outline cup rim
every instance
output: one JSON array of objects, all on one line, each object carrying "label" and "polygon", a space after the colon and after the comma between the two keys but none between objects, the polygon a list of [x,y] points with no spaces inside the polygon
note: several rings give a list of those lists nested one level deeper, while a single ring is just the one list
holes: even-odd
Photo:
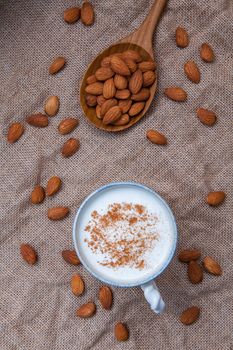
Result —
[{"label": "cup rim", "polygon": [[[177,226],[175,218],[171,209],[167,202],[156,192],[148,186],[136,182],[130,181],[125,182],[112,182],[102,186],[98,188],[92,192],[84,199],[76,213],[75,218],[73,223],[72,234],[73,241],[76,252],[82,264],[88,272],[90,272],[95,278],[104,283],[117,287],[127,288],[132,287],[140,286],[145,284],[153,280],[157,277],[167,268],[171,261],[175,253],[177,245],[178,235]],[[82,258],[81,253],[80,255],[76,238],[76,228],[79,216],[85,204],[95,195],[99,192],[103,191],[110,187],[120,186],[118,185],[123,185],[127,186],[127,185],[139,187],[145,190],[150,192],[162,201],[169,213],[174,227],[174,239],[172,249],[168,258],[165,263],[158,272],[147,278],[139,283],[130,283],[126,285],[123,285],[119,283],[108,280],[99,276],[94,272],[92,270],[85,262]]]}]

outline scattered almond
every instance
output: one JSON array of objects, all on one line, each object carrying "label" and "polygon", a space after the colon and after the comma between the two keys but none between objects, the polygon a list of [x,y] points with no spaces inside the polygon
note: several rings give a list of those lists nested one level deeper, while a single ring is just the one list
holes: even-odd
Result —
[{"label": "scattered almond", "polygon": [[58,127],[58,130],[60,134],[65,135],[70,133],[71,132],[78,126],[79,122],[77,119],[71,118],[66,118],[61,121]]},{"label": "scattered almond", "polygon": [[91,317],[95,314],[96,310],[96,305],[92,302],[88,302],[90,303],[87,303],[83,305],[76,311],[76,315],[79,317],[83,318],[87,318]]},{"label": "scattered almond", "polygon": [[54,74],[58,73],[61,69],[63,69],[66,63],[66,61],[64,57],[58,57],[54,59],[49,68],[49,73],[53,75]]},{"label": "scattered almond", "polygon": [[114,77],[114,84],[116,88],[116,89],[121,90],[126,89],[128,84],[127,79],[124,77],[118,74],[117,73]]},{"label": "scattered almond", "polygon": [[222,276],[222,269],[220,265],[212,258],[210,256],[206,256],[203,261],[203,265],[206,271],[214,275],[220,276],[221,274]]},{"label": "scattered almond", "polygon": [[186,101],[187,97],[187,94],[182,88],[178,87],[168,87],[170,88],[166,88],[164,92],[166,96],[172,100],[180,102]]},{"label": "scattered almond", "polygon": [[80,16],[80,8],[76,7],[71,7],[73,8],[69,8],[64,11],[63,16],[64,21],[68,23],[68,24],[72,24],[79,20]]},{"label": "scattered almond", "polygon": [[37,127],[44,127],[48,126],[48,117],[45,115],[41,113],[36,113],[38,114],[33,114],[29,116],[26,118],[26,122],[31,125]]},{"label": "scattered almond", "polygon": [[218,191],[214,192],[209,192],[208,197],[207,195],[206,202],[211,206],[217,206],[224,202],[226,195],[223,191]]},{"label": "scattered almond", "polygon": [[130,99],[126,99],[128,100],[120,100],[118,104],[118,105],[120,108],[123,114],[127,113],[131,107],[132,103],[132,100]]},{"label": "scattered almond", "polygon": [[135,101],[145,101],[149,99],[150,95],[150,90],[147,88],[142,88],[137,94],[133,94],[131,97],[132,100]]},{"label": "scattered almond", "polygon": [[79,296],[83,294],[85,289],[85,285],[83,280],[81,276],[77,274],[75,274],[72,276],[71,283],[71,288],[72,292],[74,295]]},{"label": "scattered almond", "polygon": [[111,108],[110,108],[104,116],[103,120],[103,124],[107,125],[108,124],[114,123],[115,122],[120,118],[122,114],[121,110],[119,106],[115,106]]},{"label": "scattered almond", "polygon": [[94,23],[94,19],[95,15],[94,16],[94,11],[93,7],[91,3],[87,1],[86,1],[84,2],[83,2],[81,10],[81,20],[84,25],[89,26],[93,24]]},{"label": "scattered almond", "polygon": [[55,116],[57,113],[59,109],[59,103],[60,105],[59,98],[56,96],[50,96],[47,100],[45,104],[44,109],[45,113],[50,116]]},{"label": "scattered almond", "polygon": [[103,94],[103,90],[104,84],[101,82],[97,82],[90,84],[86,86],[85,91],[86,92],[89,94],[96,95],[101,95]]},{"label": "scattered almond", "polygon": [[61,184],[61,180],[58,176],[54,176],[50,178],[47,184],[46,189],[46,194],[47,196],[51,196],[58,192],[59,188],[60,190]]},{"label": "scattered almond", "polygon": [[114,73],[111,69],[110,67],[102,67],[98,69],[97,69],[95,73],[95,75],[96,79],[100,81],[104,81],[113,77]]},{"label": "scattered almond", "polygon": [[190,261],[199,259],[201,255],[201,252],[198,250],[194,249],[192,250],[184,250],[179,253],[178,258],[181,262],[190,262]]},{"label": "scattered almond", "polygon": [[129,90],[128,89],[124,89],[122,90],[117,90],[115,96],[116,98],[121,100],[125,100],[129,99],[130,95],[131,95]]},{"label": "scattered almond", "polygon": [[194,61],[189,61],[185,63],[184,68],[185,73],[189,80],[193,82],[194,83],[199,83],[200,81],[200,72],[198,67]]},{"label": "scattered almond", "polygon": [[30,265],[34,265],[36,263],[37,259],[37,254],[35,250],[31,245],[27,244],[21,244],[20,248],[20,252],[23,259]]},{"label": "scattered almond", "polygon": [[87,94],[86,97],[86,104],[90,107],[95,107],[97,104],[97,97],[95,95]]},{"label": "scattered almond", "polygon": [[31,202],[34,204],[38,204],[42,203],[45,197],[45,192],[42,186],[38,185],[36,185],[31,194]]},{"label": "scattered almond", "polygon": [[215,113],[213,111],[206,109],[202,108],[198,108],[197,111],[197,115],[201,122],[206,125],[211,126],[215,124],[217,118]]},{"label": "scattered almond", "polygon": [[80,144],[78,140],[74,138],[71,138],[65,142],[61,150],[63,157],[70,157],[74,155],[76,153],[80,146]]},{"label": "scattered almond", "polygon": [[167,144],[167,140],[165,136],[157,131],[155,130],[149,129],[151,130],[148,130],[146,135],[148,139],[149,140],[153,143],[159,145],[165,145]]},{"label": "scattered almond", "polygon": [[115,336],[118,341],[124,341],[128,340],[129,336],[129,333],[127,328],[126,325],[120,322],[118,322],[115,326],[114,330]]},{"label": "scattered almond", "polygon": [[116,91],[116,87],[115,87],[113,78],[111,78],[109,79],[104,82],[103,89],[103,95],[105,99],[110,99],[114,98]]},{"label": "scattered almond", "polygon": [[128,114],[123,114],[115,123],[114,121],[114,125],[118,126],[122,126],[128,124],[130,119]]},{"label": "scattered almond", "polygon": [[94,83],[98,81],[97,80],[95,76],[96,75],[92,75],[90,76],[86,79],[86,83],[89,85]]},{"label": "scattered almond", "polygon": [[149,71],[154,71],[156,68],[156,63],[153,61],[144,61],[140,63],[139,64],[138,66],[139,68],[143,73]]},{"label": "scattered almond", "polygon": [[116,99],[108,99],[110,100],[106,100],[102,105],[100,109],[100,115],[103,116],[106,114],[109,109],[117,105],[118,103]]},{"label": "scattered almond", "polygon": [[133,104],[130,109],[128,113],[130,117],[132,117],[137,115],[143,110],[145,106],[145,102],[137,102]]},{"label": "scattered almond", "polygon": [[189,39],[188,34],[185,29],[181,27],[177,27],[175,34],[176,42],[177,46],[181,48],[184,48],[188,46],[189,44]]},{"label": "scattered almond", "polygon": [[110,64],[113,71],[117,74],[124,76],[130,76],[130,71],[128,67],[124,61],[119,57],[117,57],[116,55],[112,57],[111,60]]},{"label": "scattered almond", "polygon": [[190,261],[188,265],[188,277],[191,283],[195,284],[200,283],[203,279],[203,271],[201,266],[194,260],[195,261]]},{"label": "scattered almond", "polygon": [[69,213],[69,208],[65,207],[54,207],[49,209],[48,210],[48,218],[51,220],[55,221],[64,219]]},{"label": "scattered almond", "polygon": [[155,72],[151,71],[146,71],[148,72],[143,73],[143,87],[147,87],[152,85],[155,81],[156,80],[156,76]]},{"label": "scattered almond", "polygon": [[193,306],[182,312],[182,314],[180,316],[180,320],[183,324],[188,325],[190,325],[195,322],[199,318],[200,312],[200,308],[196,307],[198,306]]},{"label": "scattered almond", "polygon": [[99,293],[99,300],[101,304],[104,309],[109,310],[111,308],[113,299],[112,291],[111,291],[110,287],[106,286],[104,286],[100,288]]},{"label": "scattered almond", "polygon": [[62,252],[62,256],[64,260],[68,263],[72,265],[75,265],[76,266],[80,264],[80,261],[75,251],[76,250],[63,250]]},{"label": "scattered almond", "polygon": [[213,50],[211,46],[207,43],[203,43],[201,46],[200,51],[200,55],[203,61],[207,62],[209,63],[214,61],[215,57],[214,51]]},{"label": "scattered almond", "polygon": [[136,94],[141,90],[143,83],[143,77],[142,73],[140,69],[139,69],[134,73],[133,73],[130,79],[129,84],[129,89],[132,94]]},{"label": "scattered almond", "polygon": [[123,59],[130,59],[138,63],[139,62],[143,61],[142,60],[140,53],[134,50],[126,50],[128,51],[124,51],[122,54]]},{"label": "scattered almond", "polygon": [[21,137],[24,132],[24,128],[22,124],[18,122],[13,122],[9,127],[7,137],[8,142],[12,144],[16,142]]}]

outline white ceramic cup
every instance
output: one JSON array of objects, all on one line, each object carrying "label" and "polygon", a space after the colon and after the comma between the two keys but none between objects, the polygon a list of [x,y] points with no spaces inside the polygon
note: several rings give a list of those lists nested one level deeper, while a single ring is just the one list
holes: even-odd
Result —
[{"label": "white ceramic cup", "polygon": [[[150,305],[151,309],[158,314],[163,312],[165,308],[165,304],[159,292],[154,280],[158,276],[163,272],[170,262],[175,252],[177,241],[177,229],[175,219],[167,203],[155,192],[151,189],[143,185],[132,182],[119,182],[117,183],[111,183],[96,190],[87,197],[81,205],[76,214],[73,226],[73,240],[76,252],[82,264],[91,274],[104,283],[119,287],[133,287],[140,286],[144,293],[146,299]],[[108,205],[116,202],[130,202],[144,205],[149,211],[154,212],[158,215],[160,222],[160,230],[164,231],[163,234],[164,239],[158,247],[155,268],[147,272],[139,271],[135,274],[126,274],[118,273],[111,268],[100,268],[91,251],[87,246],[84,240],[86,238],[85,233],[85,228],[91,218],[91,213],[95,210],[106,210]]]}]

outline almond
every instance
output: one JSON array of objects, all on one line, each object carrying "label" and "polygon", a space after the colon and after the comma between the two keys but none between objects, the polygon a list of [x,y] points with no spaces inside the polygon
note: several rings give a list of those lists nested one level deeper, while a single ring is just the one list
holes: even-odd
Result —
[{"label": "almond", "polygon": [[128,113],[130,117],[132,117],[137,115],[143,110],[145,106],[145,102],[137,102],[133,104],[130,109]]},{"label": "almond", "polygon": [[63,16],[64,21],[68,23],[68,24],[72,24],[76,22],[80,17],[80,8],[76,7],[71,7],[73,8],[69,8],[64,11]]},{"label": "almond", "polygon": [[129,90],[130,90],[132,94],[136,94],[141,90],[143,82],[143,77],[142,73],[140,69],[138,69],[131,77],[129,83]]},{"label": "almond", "polygon": [[126,78],[118,74],[117,73],[114,77],[114,84],[115,86],[118,90],[122,90],[127,88],[128,82]]},{"label": "almond", "polygon": [[42,186],[38,185],[36,185],[31,194],[31,202],[34,204],[38,204],[42,203],[45,197],[45,192]]},{"label": "almond", "polygon": [[137,63],[131,59],[129,59],[125,58],[124,61],[132,74],[133,73],[138,69]]},{"label": "almond", "polygon": [[50,96],[47,100],[45,104],[44,109],[45,113],[50,116],[55,116],[57,113],[59,109],[59,103],[60,105],[59,98],[56,96]]},{"label": "almond", "polygon": [[87,303],[83,305],[76,311],[76,315],[79,317],[83,318],[87,318],[91,317],[95,314],[96,310],[96,305],[92,302],[88,302],[90,303]]},{"label": "almond", "polygon": [[180,316],[180,320],[183,324],[188,325],[190,325],[195,322],[199,318],[200,312],[200,308],[196,307],[198,306],[193,306],[182,312],[182,314]]},{"label": "almond", "polygon": [[95,95],[87,94],[86,97],[86,102],[87,106],[91,107],[95,107],[97,104],[97,97]]},{"label": "almond", "polygon": [[220,265],[212,258],[209,256],[208,256],[204,258],[203,263],[205,270],[210,273],[217,276],[222,275],[222,269]]},{"label": "almond", "polygon": [[113,78],[114,73],[111,69],[110,67],[102,67],[96,70],[98,71],[95,72],[95,76],[97,80],[102,81],[104,81],[111,78],[112,76]]},{"label": "almond", "polygon": [[50,178],[47,184],[46,189],[46,194],[47,196],[51,196],[58,192],[59,188],[60,190],[61,184],[61,180],[58,176],[54,176]]},{"label": "almond", "polygon": [[96,82],[91,84],[90,84],[86,86],[85,91],[86,93],[94,95],[101,95],[103,94],[103,90],[104,84],[100,82]]},{"label": "almond", "polygon": [[16,142],[21,137],[24,132],[24,128],[22,124],[18,122],[13,122],[9,127],[7,137],[8,142],[12,144]]},{"label": "almond", "polygon": [[146,88],[144,88],[140,90],[141,91],[136,94],[133,94],[131,97],[132,100],[135,101],[145,101],[149,99],[150,95],[150,90]]},{"label": "almond", "polygon": [[103,95],[101,95],[97,97],[97,102],[99,106],[103,106],[102,105],[106,100]]},{"label": "almond", "polygon": [[198,108],[196,113],[201,122],[206,125],[211,126],[215,124],[217,118],[215,113],[213,111],[206,109],[202,108]]},{"label": "almond", "polygon": [[54,74],[58,73],[61,69],[63,69],[66,63],[66,61],[64,57],[58,57],[54,59],[49,68],[49,72],[50,74]]},{"label": "almond", "polygon": [[221,204],[225,199],[226,195],[224,192],[220,191],[215,191],[217,192],[210,192],[207,197],[206,200],[207,203],[211,206],[217,206]]},{"label": "almond", "polygon": [[29,116],[26,118],[26,122],[31,125],[37,127],[44,127],[48,126],[48,117],[45,115],[41,113],[36,113],[38,114],[33,114]]},{"label": "almond", "polygon": [[79,122],[77,119],[73,118],[66,118],[61,121],[58,127],[58,130],[60,134],[65,135],[70,133],[71,132],[78,126]]},{"label": "almond", "polygon": [[156,63],[153,61],[144,61],[140,63],[139,64],[138,66],[139,68],[143,73],[149,71],[154,71],[156,68]]},{"label": "almond", "polygon": [[194,61],[189,61],[185,63],[184,68],[185,73],[189,80],[193,82],[194,83],[199,83],[200,81],[200,72],[198,67]]},{"label": "almond", "polygon": [[189,38],[187,33],[185,29],[181,27],[177,27],[175,34],[176,42],[177,46],[181,48],[184,48],[188,46],[189,44]]},{"label": "almond", "polygon": [[121,109],[122,113],[124,114],[128,112],[131,107],[132,103],[132,100],[130,99],[126,99],[128,100],[120,100],[118,104]]},{"label": "almond", "polygon": [[61,150],[63,157],[70,157],[74,155],[76,153],[80,146],[80,144],[78,140],[74,138],[71,138],[65,142]]},{"label": "almond", "polygon": [[104,309],[109,310],[111,308],[113,299],[112,291],[111,291],[110,287],[106,286],[104,286],[100,288],[99,293],[99,300],[101,304]]},{"label": "almond", "polygon": [[106,57],[105,56],[101,62],[101,67],[110,67],[111,57],[109,56]]},{"label": "almond", "polygon": [[124,76],[128,76],[130,75],[130,71],[128,67],[124,61],[119,57],[115,56],[114,55],[111,59],[111,63],[110,64],[113,71],[117,74]]},{"label": "almond", "polygon": [[102,106],[98,105],[96,107],[96,115],[98,119],[102,119],[101,111],[101,107]]},{"label": "almond", "polygon": [[200,283],[203,279],[203,271],[201,267],[197,262],[198,261],[190,261],[188,265],[188,277],[191,283],[195,284]]},{"label": "almond", "polygon": [[100,111],[100,115],[103,116],[106,114],[109,109],[117,105],[118,103],[116,99],[108,99],[110,100],[106,100],[102,105]]},{"label": "almond", "polygon": [[116,121],[120,118],[122,114],[121,110],[119,106],[115,106],[111,108],[110,108],[105,115],[103,119],[103,124],[107,125],[108,124],[114,123]]},{"label": "almond", "polygon": [[148,72],[143,73],[143,87],[147,87],[152,85],[155,81],[156,80],[156,76],[155,72],[151,71],[146,71]]},{"label": "almond", "polygon": [[201,255],[201,252],[198,250],[194,249],[192,250],[184,250],[179,253],[178,258],[181,262],[190,262],[190,261],[199,259]]},{"label": "almond", "polygon": [[128,114],[123,114],[115,123],[114,121],[114,125],[118,126],[122,126],[128,124],[130,119]]},{"label": "almond", "polygon": [[71,289],[73,294],[77,296],[79,296],[83,294],[85,289],[85,285],[83,280],[80,275],[76,274],[75,273],[72,277],[71,282]]},{"label": "almond", "polygon": [[97,80],[95,76],[96,75],[92,75],[90,76],[86,79],[86,83],[89,85],[94,83],[98,81]]},{"label": "almond", "polygon": [[36,263],[37,259],[37,254],[35,250],[31,245],[27,244],[21,244],[20,248],[20,252],[23,259],[30,265],[34,265]]},{"label": "almond", "polygon": [[94,11],[93,7],[91,3],[87,1],[83,2],[81,10],[81,20],[84,25],[89,26],[93,24],[94,22]]},{"label": "almond", "polygon": [[170,88],[166,88],[164,92],[166,96],[170,99],[175,101],[182,102],[186,100],[187,98],[187,94],[182,88],[178,87],[168,87]]},{"label": "almond", "polygon": [[109,79],[104,82],[103,89],[103,95],[105,99],[111,99],[115,96],[116,90],[114,83],[114,81],[112,77],[111,79]]},{"label": "almond", "polygon": [[126,325],[120,322],[118,322],[115,326],[114,330],[115,336],[118,341],[124,341],[128,340],[129,336],[129,333],[127,328]]},{"label": "almond", "polygon": [[203,61],[207,62],[209,63],[214,61],[215,57],[214,51],[213,50],[211,46],[207,43],[203,43],[201,46],[200,51],[200,55]]},{"label": "almond", "polygon": [[76,266],[80,264],[80,261],[75,251],[73,250],[63,250],[62,252],[62,256],[64,260],[68,263],[72,265],[75,265]]},{"label": "almond", "polygon": [[122,100],[129,99],[130,95],[131,95],[129,90],[128,89],[125,89],[121,90],[117,90],[115,96],[116,98]]},{"label": "almond", "polygon": [[165,145],[167,144],[167,140],[165,136],[157,131],[155,130],[149,129],[151,130],[148,130],[146,135],[148,139],[149,140],[153,143],[159,145]]},{"label": "almond", "polygon": [[64,219],[69,213],[69,208],[65,207],[54,207],[49,209],[48,210],[48,218],[51,220],[55,221]]},{"label": "almond", "polygon": [[132,50],[128,50],[124,52],[123,51],[122,57],[125,59],[130,59],[136,62],[137,62],[137,63],[142,61],[142,58],[139,52]]}]

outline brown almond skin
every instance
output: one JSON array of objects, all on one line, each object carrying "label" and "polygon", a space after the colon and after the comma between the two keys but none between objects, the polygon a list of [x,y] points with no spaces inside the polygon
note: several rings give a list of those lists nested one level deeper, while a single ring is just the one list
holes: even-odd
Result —
[{"label": "brown almond skin", "polygon": [[199,119],[203,124],[209,126],[213,126],[216,122],[217,118],[215,113],[213,111],[206,109],[202,108],[198,108],[196,112]]},{"label": "brown almond skin", "polygon": [[26,118],[26,122],[30,125],[36,127],[47,127],[48,125],[48,119],[47,115],[40,113],[36,113],[31,115]]},{"label": "brown almond skin", "polygon": [[64,260],[68,263],[72,265],[77,266],[80,264],[80,261],[75,251],[76,250],[63,250],[62,252],[62,256]]},{"label": "brown almond skin", "polygon": [[115,96],[117,99],[124,100],[129,99],[131,94],[130,95],[130,91],[128,89],[125,89],[121,90],[117,90]]},{"label": "brown almond skin", "polygon": [[198,260],[200,258],[201,254],[202,253],[198,250],[195,249],[191,250],[183,250],[179,253],[178,258],[181,262],[185,262],[185,263],[189,262],[193,260]]},{"label": "brown almond skin", "polygon": [[206,271],[214,275],[218,276],[222,275],[222,269],[220,265],[212,258],[210,256],[206,256],[203,261],[203,265]]},{"label": "brown almond skin", "polygon": [[132,94],[136,94],[141,90],[143,83],[143,77],[142,73],[140,69],[138,69],[131,77],[129,83],[129,89]]},{"label": "brown almond skin", "polygon": [[188,34],[185,29],[181,27],[177,27],[175,34],[176,42],[177,46],[181,48],[184,48],[188,46],[189,44],[189,39]]},{"label": "brown almond skin", "polygon": [[137,63],[131,59],[127,58],[124,58],[124,61],[129,69],[131,73],[137,72],[136,71],[138,68]]},{"label": "brown almond skin", "polygon": [[102,119],[103,118],[101,114],[101,107],[102,106],[98,105],[96,107],[96,116],[98,119]]},{"label": "brown almond skin", "polygon": [[24,128],[22,124],[18,122],[15,122],[10,125],[8,130],[7,139],[10,144],[12,144],[19,140],[21,136],[22,136],[24,132]]},{"label": "brown almond skin", "polygon": [[76,7],[71,7],[73,8],[69,8],[64,11],[63,16],[64,21],[69,24],[72,24],[78,21],[80,17],[80,8]]},{"label": "brown almond skin", "polygon": [[45,197],[45,192],[42,186],[38,185],[36,185],[31,194],[31,203],[35,204],[39,204],[42,203]]},{"label": "brown almond skin", "polygon": [[97,80],[95,76],[96,75],[92,75],[90,76],[86,79],[86,83],[89,85],[94,83],[98,81]]},{"label": "brown almond skin", "polygon": [[98,69],[97,69],[95,73],[95,76],[98,81],[104,81],[113,77],[114,73],[111,69],[110,67],[102,67]]},{"label": "brown almond skin", "polygon": [[144,73],[148,71],[154,71],[156,68],[156,63],[153,61],[144,61],[140,63],[139,62],[138,66],[140,70]]},{"label": "brown almond skin", "polygon": [[117,73],[114,77],[114,84],[116,88],[116,89],[121,90],[125,89],[127,88],[128,82],[126,78],[118,74]]},{"label": "brown almond skin", "polygon": [[106,100],[103,95],[101,95],[97,97],[97,103],[99,106],[103,106],[102,105]]},{"label": "brown almond skin", "polygon": [[118,104],[121,109],[123,114],[124,114],[128,112],[132,105],[132,100],[130,99],[126,99],[128,100],[120,100]]},{"label": "brown almond skin", "polygon": [[81,20],[83,24],[87,26],[91,26],[94,22],[95,17],[94,10],[94,9],[91,3],[87,1],[86,1],[84,2],[83,2],[81,10]]},{"label": "brown almond skin", "polygon": [[47,184],[46,189],[46,194],[47,196],[51,196],[58,192],[61,186],[61,180],[58,176],[54,176],[50,178]]},{"label": "brown almond skin", "polygon": [[77,119],[73,118],[67,118],[63,120],[62,120],[59,125],[58,128],[59,133],[63,135],[69,134],[71,132],[78,126],[79,122]]},{"label": "brown almond skin", "polygon": [[119,322],[115,325],[114,332],[115,336],[118,341],[127,341],[129,337],[129,332],[125,324],[124,324],[120,322]]},{"label": "brown almond skin", "polygon": [[223,203],[225,199],[226,195],[223,191],[217,191],[213,192],[209,192],[209,193],[206,199],[207,204],[209,204],[211,206],[217,206]]},{"label": "brown almond skin", "polygon": [[59,71],[63,69],[66,63],[66,61],[64,57],[58,57],[54,59],[49,68],[49,73],[53,75],[54,74],[58,73]]},{"label": "brown almond skin", "polygon": [[128,114],[123,114],[115,123],[114,121],[114,125],[118,126],[122,126],[128,124],[130,120],[130,118]]},{"label": "brown almond skin", "polygon": [[87,318],[91,317],[95,314],[96,310],[96,306],[95,303],[91,302],[87,303],[83,305],[76,311],[76,315],[79,317],[83,318]]},{"label": "brown almond skin", "polygon": [[131,74],[129,69],[125,62],[119,57],[115,55],[111,58],[110,66],[111,64],[111,69],[117,74],[124,76],[130,76],[130,74]]},{"label": "brown almond skin", "polygon": [[211,46],[207,43],[203,43],[200,48],[200,56],[204,62],[210,63],[214,61],[215,57],[215,56],[214,52]]},{"label": "brown almond skin", "polygon": [[194,61],[189,61],[185,63],[184,68],[185,73],[188,79],[194,83],[198,84],[200,81],[200,73],[199,69],[197,65]]},{"label": "brown almond skin", "polygon": [[111,57],[112,56],[107,56],[103,58],[101,62],[101,67],[110,67]]},{"label": "brown almond skin", "polygon": [[65,207],[56,207],[48,209],[48,218],[51,220],[55,221],[64,219],[69,213],[69,208]]},{"label": "brown almond skin", "polygon": [[30,265],[34,265],[37,261],[37,254],[35,250],[31,245],[27,244],[21,244],[20,248],[20,252],[23,259]]},{"label": "brown almond skin", "polygon": [[156,75],[154,71],[148,71],[144,73],[143,74],[143,87],[148,87],[152,85],[155,81],[156,79]]},{"label": "brown almond skin", "polygon": [[170,87],[165,89],[164,94],[170,99],[174,101],[181,102],[183,102],[187,100],[187,94],[182,88],[178,87]]},{"label": "brown almond skin", "polygon": [[106,100],[102,105],[100,110],[100,114],[102,117],[107,113],[109,109],[117,105],[118,103],[116,99],[108,99],[110,100]]},{"label": "brown almond skin", "polygon": [[106,99],[110,99],[114,98],[114,97],[116,93],[116,87],[115,87],[113,78],[111,78],[109,79],[104,82],[103,89],[102,94],[103,92],[103,97]]},{"label": "brown almond skin", "polygon": [[97,104],[97,97],[95,95],[87,94],[86,97],[86,104],[90,107],[95,107]]},{"label": "brown almond skin", "polygon": [[111,309],[113,299],[112,290],[107,286],[102,286],[99,291],[99,300],[101,304],[104,309],[109,310]]},{"label": "brown almond skin", "polygon": [[202,267],[196,262],[198,261],[190,261],[188,265],[188,277],[191,283],[196,284],[200,283],[203,279],[203,272]]},{"label": "brown almond skin", "polygon": [[104,84],[101,82],[96,82],[91,84],[90,84],[86,86],[85,91],[86,93],[98,96],[98,95],[102,95],[103,93]]},{"label": "brown almond skin", "polygon": [[122,55],[123,59],[130,59],[136,62],[137,63],[141,62],[142,61],[142,57],[141,57],[140,53],[134,50],[127,50],[125,51],[124,51]]},{"label": "brown almond skin", "polygon": [[188,325],[190,325],[197,321],[198,317],[199,319],[200,312],[200,308],[197,307],[197,306],[193,306],[189,308],[185,310],[184,310],[180,316],[180,320],[183,324]]},{"label": "brown almond skin", "polygon": [[142,88],[137,94],[133,94],[131,97],[132,100],[135,101],[145,101],[149,99],[150,95],[150,90],[147,88]]},{"label": "brown almond skin", "polygon": [[137,115],[143,110],[145,106],[145,102],[137,102],[133,104],[130,109],[128,113],[130,117],[132,117]]},{"label": "brown almond skin", "polygon": [[110,108],[104,116],[103,120],[103,124],[107,125],[110,124],[114,123],[115,122],[119,119],[120,119],[120,118],[122,114],[121,110],[119,106],[115,106],[111,108]]},{"label": "brown almond skin", "polygon": [[149,140],[153,143],[159,145],[166,145],[167,143],[167,138],[162,134],[155,130],[149,129],[151,130],[148,130],[146,135],[148,139]]},{"label": "brown almond skin", "polygon": [[49,116],[51,117],[55,116],[58,112],[60,103],[59,98],[56,96],[50,96],[46,101],[44,108],[45,113]]},{"label": "brown almond skin", "polygon": [[85,290],[85,285],[83,280],[81,276],[77,274],[74,274],[71,279],[71,289],[73,294],[77,296],[79,296],[83,294]]},{"label": "brown almond skin", "polygon": [[74,138],[71,138],[65,142],[61,150],[63,157],[67,158],[73,156],[78,150],[80,146],[80,144],[78,140]]}]

